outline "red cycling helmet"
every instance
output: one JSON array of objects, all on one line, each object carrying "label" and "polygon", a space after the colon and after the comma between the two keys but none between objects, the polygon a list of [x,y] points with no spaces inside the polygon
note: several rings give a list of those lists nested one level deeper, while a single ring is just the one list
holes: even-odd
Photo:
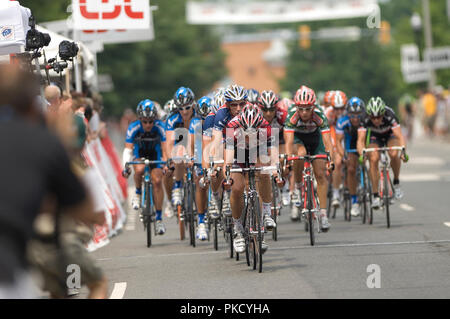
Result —
[{"label": "red cycling helmet", "polygon": [[259,128],[263,121],[264,120],[262,112],[259,107],[250,103],[247,103],[242,110],[238,119],[240,126],[246,130],[250,128],[255,128],[255,129]]},{"label": "red cycling helmet", "polygon": [[331,104],[332,99],[335,92],[336,91],[329,90],[331,91],[327,91],[324,96],[324,105],[326,106],[330,106]]},{"label": "red cycling helmet", "polygon": [[297,91],[295,95],[294,100],[295,105],[315,105],[316,103],[316,96],[315,91],[303,85]]},{"label": "red cycling helmet", "polygon": [[260,95],[257,102],[258,106],[263,110],[271,110],[275,108],[277,103],[279,102],[279,99],[276,93],[271,90],[267,90],[269,91],[263,91]]}]

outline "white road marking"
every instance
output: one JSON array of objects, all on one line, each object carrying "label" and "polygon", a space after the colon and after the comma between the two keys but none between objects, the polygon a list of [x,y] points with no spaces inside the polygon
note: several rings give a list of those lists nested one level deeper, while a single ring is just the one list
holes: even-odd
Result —
[{"label": "white road marking", "polygon": [[424,165],[431,166],[429,165],[441,166],[445,164],[445,160],[441,158],[437,157],[412,157],[408,164]]},{"label": "white road marking", "polygon": [[450,222],[445,222],[444,225],[447,225],[445,226],[450,227]]},{"label": "white road marking", "polygon": [[[322,245],[319,244],[314,246],[306,245],[301,246],[281,247],[271,247],[270,250],[279,250],[302,249],[316,249],[321,248],[354,247],[381,246],[396,245],[406,245],[425,244],[446,243],[450,243],[450,239],[448,240],[417,241],[393,242],[366,243],[344,244]],[[117,259],[140,258],[170,257],[191,256],[207,255],[218,254],[229,254],[228,250],[226,251],[211,251],[207,252],[185,253],[159,254],[152,254],[152,253],[144,255],[119,256],[117,257],[95,259],[98,261],[108,261]]]},{"label": "white road marking", "polygon": [[123,299],[124,294],[126,290],[127,284],[126,282],[121,282],[123,283],[115,283],[113,290],[109,299]]},{"label": "white road marking", "polygon": [[415,209],[415,208],[407,204],[403,203],[399,205],[400,208],[406,211],[414,211]]},{"label": "white road marking", "polygon": [[401,178],[401,182],[416,182],[435,181],[440,181],[441,179],[440,175],[436,174],[430,174],[402,174],[400,178]]}]

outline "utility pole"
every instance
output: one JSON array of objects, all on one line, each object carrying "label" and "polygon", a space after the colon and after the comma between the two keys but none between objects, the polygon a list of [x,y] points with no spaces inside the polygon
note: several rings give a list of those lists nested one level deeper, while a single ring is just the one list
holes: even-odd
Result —
[{"label": "utility pole", "polygon": [[[431,17],[430,13],[429,0],[422,0],[422,5],[424,17],[424,24],[425,44],[425,48],[428,49],[432,49],[433,46],[432,31]],[[428,66],[430,74],[430,79],[428,83],[428,89],[433,89],[436,85],[436,75],[435,71],[430,68],[430,66]]]}]

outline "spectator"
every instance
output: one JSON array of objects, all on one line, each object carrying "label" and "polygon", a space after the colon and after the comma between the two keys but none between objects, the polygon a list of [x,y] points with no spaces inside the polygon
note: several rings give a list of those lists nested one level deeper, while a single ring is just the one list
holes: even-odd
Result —
[{"label": "spectator", "polygon": [[0,298],[30,298],[35,297],[28,271],[29,265],[26,259],[26,246],[32,236],[32,226],[46,194],[50,192],[64,212],[87,222],[92,221],[92,204],[87,200],[85,191],[82,185],[70,169],[70,162],[64,149],[59,140],[40,124],[41,116],[37,107],[32,103],[39,92],[39,82],[29,73],[19,70],[17,66],[0,65],[0,142],[8,156],[0,156],[0,165],[5,168],[0,175],[0,260]]},{"label": "spectator", "polygon": [[434,128],[436,119],[437,109],[437,100],[435,96],[431,91],[428,91],[423,95],[422,100],[422,105],[424,109],[424,128],[426,132],[429,136],[433,136],[434,134]]},{"label": "spectator", "polygon": [[444,96],[444,91],[442,87],[439,87],[436,89],[437,107],[435,126],[435,131],[436,135],[440,137],[444,137],[447,132],[448,128],[448,123],[446,118],[447,106],[447,101],[445,97]]},{"label": "spectator", "polygon": [[[43,289],[50,292],[52,298],[64,298],[68,293],[66,283],[67,274],[66,270],[68,265],[75,264],[79,266],[82,274],[81,285],[87,285],[90,291],[89,298],[107,298],[107,281],[102,271],[88,254],[86,247],[93,235],[93,223],[103,225],[105,221],[105,213],[106,209],[101,192],[99,195],[98,180],[95,171],[88,167],[81,153],[85,145],[87,134],[87,130],[84,117],[81,111],[84,107],[85,99],[77,94],[71,114],[74,134],[70,146],[70,150],[72,166],[76,174],[83,182],[94,205],[94,213],[90,223],[84,223],[64,215],[58,222],[48,217],[48,208],[41,216],[40,222],[37,226],[40,238],[31,243],[29,249],[29,257],[31,261],[40,271],[44,280]],[[57,222],[60,230],[59,248],[55,242],[47,239],[54,237],[54,232],[49,232],[45,229],[54,229]]]}]

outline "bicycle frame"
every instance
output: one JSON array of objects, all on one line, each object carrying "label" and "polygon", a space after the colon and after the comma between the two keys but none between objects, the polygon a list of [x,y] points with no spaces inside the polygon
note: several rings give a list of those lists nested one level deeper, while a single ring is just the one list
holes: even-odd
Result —
[{"label": "bicycle frame", "polygon": [[327,159],[329,163],[329,155],[311,155],[288,157],[287,161],[300,160],[304,161],[303,179],[305,187],[304,198],[304,208],[301,215],[307,215],[305,221],[307,224],[308,230],[310,234],[310,244],[313,246],[315,243],[315,230],[318,234],[321,232],[320,225],[320,214],[318,214],[319,210],[317,206],[317,200],[315,197],[313,170],[311,163],[316,159]]}]

